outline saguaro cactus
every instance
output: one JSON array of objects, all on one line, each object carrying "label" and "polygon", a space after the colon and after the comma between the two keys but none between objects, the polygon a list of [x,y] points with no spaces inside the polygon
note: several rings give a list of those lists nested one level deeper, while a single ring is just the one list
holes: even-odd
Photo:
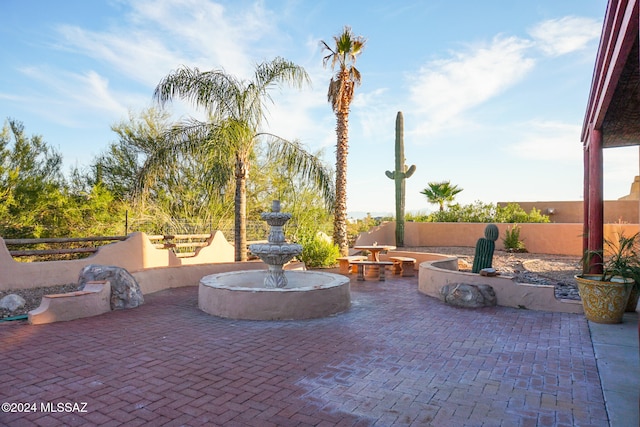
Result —
[{"label": "saguaro cactus", "polygon": [[404,227],[405,205],[405,179],[411,177],[415,171],[416,166],[412,164],[409,168],[405,165],[404,148],[404,140],[403,117],[402,112],[398,111],[396,119],[395,157],[395,169],[393,172],[389,171],[384,172],[388,178],[395,180],[396,216],[396,246],[404,246]]},{"label": "saguaro cactus", "polygon": [[499,234],[499,228],[494,224],[488,224],[484,230],[485,237],[478,240],[476,245],[474,259],[472,269],[472,273],[478,273],[483,269],[492,267],[492,261],[495,248],[495,242],[498,238]]}]

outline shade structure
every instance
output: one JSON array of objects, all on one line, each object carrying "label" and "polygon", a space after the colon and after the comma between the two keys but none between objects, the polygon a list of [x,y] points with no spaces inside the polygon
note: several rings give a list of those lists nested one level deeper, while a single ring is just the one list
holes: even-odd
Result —
[{"label": "shade structure", "polygon": [[[581,136],[584,152],[584,224],[583,250],[603,251],[603,148],[640,145],[640,86],[639,11],[639,0],[609,0],[606,10]],[[596,257],[591,259],[591,272],[597,273],[599,259]]]}]

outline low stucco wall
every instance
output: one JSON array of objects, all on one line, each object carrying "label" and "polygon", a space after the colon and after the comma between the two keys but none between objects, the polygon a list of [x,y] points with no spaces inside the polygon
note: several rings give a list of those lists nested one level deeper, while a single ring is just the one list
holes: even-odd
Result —
[{"label": "low stucco wall", "polygon": [[546,285],[535,285],[519,283],[511,276],[502,276],[488,277],[477,274],[458,271],[457,257],[431,254],[434,259],[419,263],[419,271],[418,288],[421,293],[440,299],[440,289],[446,285],[463,283],[470,284],[486,284],[493,288],[497,298],[497,304],[501,306],[526,309],[556,312],[583,313],[581,301],[567,300],[560,300],[555,298],[554,286]]},{"label": "low stucco wall", "polygon": [[99,282],[88,282],[83,290],[64,294],[48,295],[44,296],[39,307],[33,310],[28,313],[28,319],[30,324],[34,325],[73,320],[81,318],[99,315],[111,311],[110,300],[111,288],[109,280]]},{"label": "low stucco wall", "polygon": [[[517,224],[520,228],[520,236],[529,252],[534,253],[581,256],[582,248],[583,224],[540,223]],[[484,236],[485,223],[436,223],[406,222],[404,247],[430,247],[438,246],[449,247],[453,246],[468,247],[475,247],[477,240]],[[395,245],[395,222],[387,222],[366,232],[360,234],[356,240],[356,245],[369,245],[373,243]],[[636,224],[605,224],[604,229],[604,238],[610,240],[617,240],[616,234],[623,233],[629,236],[638,232],[640,226]],[[507,229],[515,224],[498,223],[500,235],[495,248],[499,250],[505,249],[503,241]]]},{"label": "low stucco wall", "polygon": [[[166,289],[187,286],[198,286],[202,277],[208,275],[235,271],[250,270],[267,270],[267,265],[261,261],[249,261],[245,262],[236,262],[214,263],[195,265],[186,265],[171,267],[164,267],[154,268],[131,273],[140,286],[142,293],[147,294],[157,292]],[[284,266],[284,270],[301,270],[305,269],[304,263],[298,262],[294,262]]]},{"label": "low stucco wall", "polygon": [[37,287],[58,285],[77,282],[79,273],[84,266],[91,264],[112,265],[124,268],[132,274],[150,269],[221,263],[232,263],[234,259],[234,247],[228,242],[220,231],[216,231],[208,241],[208,245],[200,249],[193,258],[179,258],[171,251],[155,248],[144,233],[133,233],[124,241],[113,243],[100,247],[96,253],[84,259],[63,261],[28,262],[18,262],[12,258],[2,238],[0,238],[0,290],[19,289],[27,289]]},{"label": "low stucco wall", "polygon": [[[416,259],[415,269],[418,270],[419,265],[423,262],[427,261],[442,260],[442,255],[424,252],[416,252],[397,250],[392,250],[385,253],[381,253],[379,256],[380,260],[385,261],[390,261],[390,257],[407,257]],[[453,258],[456,260],[458,258]],[[457,266],[457,260],[456,263]]]},{"label": "low stucco wall", "polygon": [[239,262],[192,265],[169,267],[161,267],[144,270],[131,273],[139,284],[143,294],[148,294],[160,291],[165,289],[188,286],[197,286],[201,278],[207,275],[233,271],[265,269],[268,267],[263,263],[258,261],[252,262]]},{"label": "low stucco wall", "polygon": [[[535,202],[516,202],[524,211],[529,212],[534,208],[538,209],[544,214],[549,216],[551,222],[556,223],[578,223],[582,224],[584,220],[584,201],[537,201]],[[603,220],[605,224],[625,223],[637,223],[639,218],[638,214],[639,200],[607,200],[603,202]],[[498,205],[505,206],[511,202],[499,202]]]}]

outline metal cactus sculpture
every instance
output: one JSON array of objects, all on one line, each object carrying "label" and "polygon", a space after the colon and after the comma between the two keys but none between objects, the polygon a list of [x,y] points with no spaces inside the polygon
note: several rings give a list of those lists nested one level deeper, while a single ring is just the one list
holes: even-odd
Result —
[{"label": "metal cactus sculpture", "polygon": [[499,228],[494,224],[488,224],[484,230],[485,237],[478,240],[476,245],[474,259],[472,269],[472,273],[478,273],[483,269],[492,267],[492,261],[495,248],[495,242],[498,238],[499,234]]},{"label": "metal cactus sculpture", "polygon": [[415,171],[416,166],[412,164],[409,168],[405,165],[404,148],[404,140],[403,117],[402,112],[398,111],[396,119],[395,157],[395,169],[393,172],[389,171],[384,172],[388,178],[395,180],[396,216],[396,246],[400,247],[404,246],[404,233],[405,199],[405,179],[411,177]]}]

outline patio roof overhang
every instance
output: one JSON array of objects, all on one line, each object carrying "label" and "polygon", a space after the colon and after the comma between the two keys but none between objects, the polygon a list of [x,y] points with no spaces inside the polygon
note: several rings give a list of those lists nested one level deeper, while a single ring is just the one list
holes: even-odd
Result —
[{"label": "patio roof overhang", "polygon": [[603,148],[636,145],[640,144],[640,100],[639,95],[640,73],[639,66],[640,62],[638,37],[639,21],[638,0],[610,0],[607,8],[593,74],[592,83],[582,130],[581,141],[588,146],[591,129],[597,129],[603,132]]},{"label": "patio roof overhang", "polygon": [[[584,150],[584,229],[583,250],[603,251],[603,161],[602,152],[603,148],[640,145],[640,86],[639,11],[639,0],[609,0],[604,20],[581,137]],[[598,272],[597,264],[600,260],[595,256],[590,267],[592,272]]]}]

